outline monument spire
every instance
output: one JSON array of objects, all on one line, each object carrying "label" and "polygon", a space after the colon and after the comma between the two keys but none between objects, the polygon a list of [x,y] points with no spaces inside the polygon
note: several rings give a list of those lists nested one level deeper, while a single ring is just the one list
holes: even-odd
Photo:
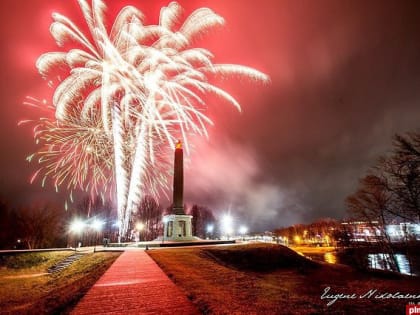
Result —
[{"label": "monument spire", "polygon": [[185,214],[184,210],[183,197],[184,180],[183,175],[183,153],[182,142],[179,140],[177,141],[174,157],[174,166],[173,189],[173,213],[177,215],[183,215]]}]

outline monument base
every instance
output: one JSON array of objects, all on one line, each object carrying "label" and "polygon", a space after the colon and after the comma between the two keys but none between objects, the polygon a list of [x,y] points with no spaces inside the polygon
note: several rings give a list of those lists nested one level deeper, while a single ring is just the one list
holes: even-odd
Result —
[{"label": "monument base", "polygon": [[171,214],[163,217],[164,227],[164,236],[163,240],[172,241],[191,241],[195,239],[192,234],[192,225],[191,220],[193,216],[189,215]]}]

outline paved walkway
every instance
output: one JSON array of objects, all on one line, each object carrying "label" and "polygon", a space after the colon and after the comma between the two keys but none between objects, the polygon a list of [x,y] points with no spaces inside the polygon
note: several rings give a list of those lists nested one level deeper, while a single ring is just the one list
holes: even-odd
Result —
[{"label": "paved walkway", "polygon": [[136,250],[123,252],[105,273],[87,293],[77,305],[71,314],[77,315],[82,314],[167,314],[173,315],[178,314],[186,315],[199,314],[199,312],[187,298],[185,294],[173,283],[153,260],[142,250]]}]

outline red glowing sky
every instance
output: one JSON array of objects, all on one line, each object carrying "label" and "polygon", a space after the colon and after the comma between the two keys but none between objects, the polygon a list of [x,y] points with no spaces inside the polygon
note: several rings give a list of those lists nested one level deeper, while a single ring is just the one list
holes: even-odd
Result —
[{"label": "red glowing sky", "polygon": [[[211,130],[211,138],[192,155],[186,176],[186,202],[207,204],[217,212],[230,208],[258,228],[270,228],[327,216],[339,218],[344,215],[344,198],[353,191],[358,180],[379,155],[389,149],[393,133],[419,129],[420,99],[420,3],[415,1],[366,1],[187,0],[179,2],[187,15],[199,7],[208,6],[226,19],[226,25],[205,37],[199,44],[211,50],[217,62],[242,64],[254,67],[270,75],[272,84],[265,86],[231,80],[223,81],[222,86],[236,96],[243,108],[243,113],[238,113],[227,105],[211,103],[211,114],[216,124]],[[57,11],[82,24],[77,0],[4,0],[0,3],[2,50],[1,119],[0,195],[12,202],[45,199],[59,200],[61,196],[26,183],[36,166],[25,163],[25,157],[35,149],[29,128],[17,128],[17,121],[36,116],[21,104],[26,94],[47,98],[51,93],[33,66],[39,54],[58,49],[48,31],[52,12]],[[107,20],[111,20],[124,5],[132,4],[145,13],[147,24],[156,23],[160,8],[169,2],[158,0],[108,0]]]}]

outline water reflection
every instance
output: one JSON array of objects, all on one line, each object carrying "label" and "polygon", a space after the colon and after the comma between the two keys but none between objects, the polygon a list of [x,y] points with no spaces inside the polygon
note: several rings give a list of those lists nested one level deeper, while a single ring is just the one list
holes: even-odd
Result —
[{"label": "water reflection", "polygon": [[326,252],[324,255],[324,261],[331,264],[336,264],[337,262],[337,258],[335,254],[336,253],[330,252]]},{"label": "water reflection", "polygon": [[[387,270],[392,271],[391,257],[389,254],[380,253],[376,254],[367,254],[368,266],[369,268],[374,269]],[[420,275],[419,270],[411,268],[410,263],[406,255],[402,254],[395,254],[394,256],[397,267],[399,272],[403,274],[410,275]],[[339,258],[335,252],[327,252],[323,253],[307,253],[304,255],[314,260],[328,263],[332,264],[336,264],[340,263]]]},{"label": "water reflection", "polygon": [[[377,254],[368,254],[368,258],[369,268],[375,269],[386,270],[392,270],[391,258],[390,254],[379,253]],[[414,275],[414,272],[411,270],[409,262],[406,255],[400,254],[395,254],[394,256],[396,265],[400,273],[410,275]]]}]

